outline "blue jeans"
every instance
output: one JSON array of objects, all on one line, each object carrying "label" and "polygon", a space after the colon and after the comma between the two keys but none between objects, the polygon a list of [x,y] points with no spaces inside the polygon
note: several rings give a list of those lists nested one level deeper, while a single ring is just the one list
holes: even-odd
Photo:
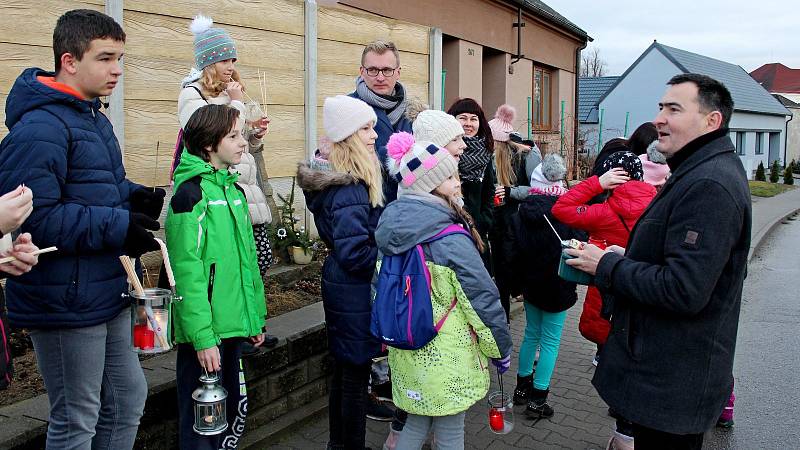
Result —
[{"label": "blue jeans", "polygon": [[429,431],[433,429],[435,444],[434,449],[439,450],[464,450],[464,431],[465,411],[454,415],[432,417],[409,414],[404,428],[400,435],[395,450],[419,450],[427,439]]},{"label": "blue jeans", "polygon": [[46,446],[48,450],[74,449],[87,450],[123,450],[132,449],[147,396],[147,385],[137,355],[131,350],[131,322],[129,309],[125,309],[117,317],[106,323],[89,327],[66,329],[43,329],[31,330],[30,335],[33,342],[39,368],[45,384],[50,404],[49,421]]},{"label": "blue jeans", "polygon": [[539,357],[533,381],[534,389],[545,390],[549,388],[551,378],[558,355],[563,326],[567,312],[548,313],[525,301],[524,305],[526,314],[526,326],[523,341],[520,347],[518,375],[523,376],[530,376],[533,370],[536,349],[539,348]]}]

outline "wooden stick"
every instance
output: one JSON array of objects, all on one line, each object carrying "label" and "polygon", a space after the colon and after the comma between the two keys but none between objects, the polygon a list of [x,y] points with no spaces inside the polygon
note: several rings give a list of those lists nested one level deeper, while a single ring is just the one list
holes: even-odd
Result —
[{"label": "wooden stick", "polygon": [[153,192],[156,192],[157,179],[158,165],[158,160],[160,141],[157,141],[157,144],[155,158],[154,177],[153,188]]},{"label": "wooden stick", "polygon": [[130,282],[133,288],[137,295],[144,296],[145,294],[143,287],[136,274],[134,265],[130,258],[126,255],[121,255],[119,258],[128,276]]},{"label": "wooden stick", "polygon": [[160,238],[155,238],[156,242],[160,245],[163,262],[165,270],[171,290],[175,293],[175,282],[174,275],[169,258],[167,246],[165,244]]},{"label": "wooden stick", "polygon": [[[54,246],[43,249],[40,249],[33,252],[32,253],[31,255],[36,256],[45,253],[53,252],[59,250]],[[7,256],[9,257],[0,258],[0,264],[3,264],[11,262],[17,260],[17,258],[13,256]]]}]

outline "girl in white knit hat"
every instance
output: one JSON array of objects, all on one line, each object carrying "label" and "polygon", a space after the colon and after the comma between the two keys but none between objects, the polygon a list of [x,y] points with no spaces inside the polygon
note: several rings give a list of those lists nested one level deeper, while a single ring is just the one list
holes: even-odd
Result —
[{"label": "girl in white knit hat", "polygon": [[329,396],[329,448],[364,450],[365,438],[367,389],[372,359],[380,353],[381,345],[370,334],[371,295],[370,286],[377,259],[377,249],[374,234],[384,204],[383,183],[380,164],[375,149],[377,134],[374,129],[376,115],[373,109],[361,100],[341,95],[325,99],[323,110],[323,126],[331,147],[327,159],[330,168],[313,168],[304,162],[300,164],[297,175],[298,185],[303,189],[308,209],[313,215],[315,224],[321,238],[332,252],[322,267],[322,295],[327,326],[329,350],[334,361]]}]

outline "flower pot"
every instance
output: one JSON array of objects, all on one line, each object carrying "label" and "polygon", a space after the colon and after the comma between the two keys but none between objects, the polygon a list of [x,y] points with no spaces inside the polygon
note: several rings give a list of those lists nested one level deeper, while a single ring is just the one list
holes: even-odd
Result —
[{"label": "flower pot", "polygon": [[304,249],[301,247],[295,246],[291,246],[291,255],[293,260],[295,264],[302,265],[308,264],[312,261],[313,255],[313,251],[310,249]]}]

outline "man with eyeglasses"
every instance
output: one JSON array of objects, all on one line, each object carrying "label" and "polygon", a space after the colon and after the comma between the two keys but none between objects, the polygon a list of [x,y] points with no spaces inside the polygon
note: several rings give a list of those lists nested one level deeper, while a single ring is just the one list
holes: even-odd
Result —
[{"label": "man with eyeglasses", "polygon": [[[405,115],[407,96],[404,86],[398,82],[401,70],[398,51],[394,43],[380,40],[369,44],[364,48],[361,60],[360,75],[356,81],[356,90],[349,96],[361,99],[373,108],[378,118],[374,128],[377,134],[376,149],[380,161],[385,162],[387,157],[386,144],[391,134],[402,131],[412,133],[412,123]],[[387,204],[397,198],[397,182],[390,178],[384,167],[383,174],[385,200]]]}]

